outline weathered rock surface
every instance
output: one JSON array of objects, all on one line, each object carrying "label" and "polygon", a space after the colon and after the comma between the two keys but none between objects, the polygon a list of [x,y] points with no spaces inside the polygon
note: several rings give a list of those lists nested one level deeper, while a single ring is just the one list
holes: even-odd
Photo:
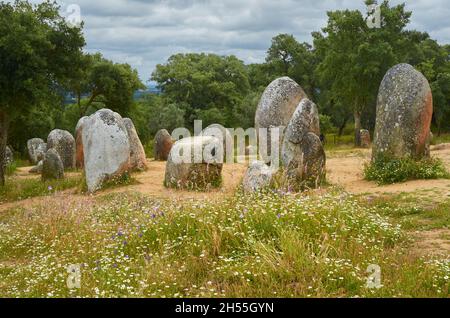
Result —
[{"label": "weathered rock surface", "polygon": [[155,137],[154,152],[154,154],[155,160],[160,161],[167,161],[168,158],[171,150],[174,144],[171,136],[167,130],[163,129],[158,131]]},{"label": "weathered rock surface", "polygon": [[360,130],[361,147],[364,148],[370,148],[371,146],[371,138],[370,131],[364,129]]},{"label": "weathered rock surface", "polygon": [[64,178],[64,167],[63,163],[59,154],[55,149],[51,148],[47,152],[44,157],[42,168],[42,180],[45,181],[47,180],[62,179]]},{"label": "weathered rock surface", "polygon": [[9,165],[10,164],[14,161],[14,157],[13,152],[9,146],[6,146],[5,153],[5,165]]},{"label": "weathered rock surface", "polygon": [[410,65],[406,64],[399,64],[390,69],[385,76],[380,86],[377,103],[377,114],[374,143],[373,148],[373,161],[380,156],[391,158],[401,158],[410,157],[419,159],[428,155],[429,144],[430,140],[429,136],[431,123],[433,112],[433,101],[431,89],[427,79]]},{"label": "weathered rock surface", "polygon": [[[283,140],[282,133],[289,122],[298,105],[302,99],[307,97],[302,88],[294,81],[288,77],[284,77],[274,80],[265,90],[258,105],[255,118],[255,127],[258,132],[261,141],[260,144],[264,146],[260,148],[261,156],[266,163],[270,162],[272,133],[268,132],[267,135],[259,133],[260,128],[270,129],[271,128],[281,128],[280,138],[280,142]],[[267,151],[264,151],[265,145],[267,145]]]},{"label": "weathered rock surface", "polygon": [[29,158],[32,164],[36,164],[43,159],[47,150],[47,144],[40,138],[34,138],[27,141],[27,148],[29,156]]},{"label": "weathered rock surface", "polygon": [[215,188],[220,186],[222,181],[222,171],[223,165],[218,151],[221,146],[221,141],[215,137],[199,136],[197,137],[184,138],[175,143],[170,152],[166,166],[165,179],[165,186],[171,188],[179,188],[195,190],[206,190],[210,188]]},{"label": "weathered rock surface", "polygon": [[88,116],[83,116],[78,122],[75,130],[76,150],[76,166],[79,170],[84,168],[84,154],[82,136],[82,132],[84,123],[88,120]]},{"label": "weathered rock surface", "polygon": [[278,170],[271,168],[262,161],[253,161],[250,165],[244,177],[243,182],[243,187],[244,191],[248,193],[252,192],[256,192],[266,188],[270,187],[274,176]]},{"label": "weathered rock surface", "polygon": [[130,170],[138,170],[142,171],[147,169],[147,162],[145,153],[144,148],[139,138],[136,130],[132,120],[128,118],[124,118],[123,121],[127,131],[129,139],[130,147]]},{"label": "weathered rock surface", "polygon": [[49,149],[53,149],[57,151],[63,163],[65,169],[71,169],[75,168],[76,164],[76,159],[75,155],[76,151],[76,145],[75,140],[71,133],[64,130],[56,129],[49,133],[47,140],[47,146]]},{"label": "weathered rock surface", "polygon": [[88,191],[92,193],[100,189],[106,180],[107,181],[119,177],[128,172],[130,165],[130,145],[127,130],[120,115],[108,109],[101,109],[89,117],[83,125],[82,134],[82,144],[83,144],[85,172]]},{"label": "weathered rock surface", "polygon": [[37,165],[31,169],[30,168],[29,173],[34,174],[41,174],[43,169],[43,160],[39,161]]},{"label": "weathered rock surface", "polygon": [[300,190],[306,188],[317,188],[324,181],[326,174],[326,157],[320,137],[320,123],[318,110],[316,105],[307,99],[303,99],[298,106],[286,130],[281,153],[282,163],[285,168],[285,178],[289,189]]}]

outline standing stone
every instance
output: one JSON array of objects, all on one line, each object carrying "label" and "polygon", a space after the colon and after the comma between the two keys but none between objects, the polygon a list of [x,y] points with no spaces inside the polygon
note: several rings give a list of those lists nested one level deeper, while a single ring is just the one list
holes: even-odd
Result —
[{"label": "standing stone", "polygon": [[360,131],[361,147],[364,148],[370,148],[371,144],[371,138],[370,131],[368,130],[362,129]]},{"label": "standing stone", "polygon": [[88,191],[92,193],[100,189],[104,182],[121,176],[127,173],[130,167],[130,145],[127,130],[123,121],[122,117],[118,114],[108,109],[101,109],[89,117],[83,125],[82,134],[82,139],[86,180]]},{"label": "standing stone", "polygon": [[303,99],[298,106],[286,130],[283,143],[281,156],[283,165],[285,168],[285,177],[288,187],[297,190],[307,188],[317,188],[325,179],[326,171],[325,167],[326,163],[326,157],[320,137],[320,123],[318,110],[316,105],[308,99]]},{"label": "standing stone", "polygon": [[4,161],[6,166],[11,164],[14,160],[13,152],[9,146],[6,146],[5,153],[5,161]]},{"label": "standing stone", "polygon": [[123,121],[127,130],[130,146],[130,170],[138,170],[142,171],[147,169],[147,162],[144,148],[139,138],[136,130],[132,120],[128,118],[124,118]]},{"label": "standing stone", "polygon": [[390,69],[385,76],[380,86],[377,103],[377,113],[374,144],[373,147],[373,161],[380,157],[396,158],[398,159],[408,157],[419,159],[423,157],[427,157],[427,149],[429,149],[430,135],[430,129],[433,112],[433,101],[431,89],[427,79],[410,65],[406,64],[399,64]]},{"label": "standing stone", "polygon": [[27,148],[30,160],[33,165],[37,164],[39,161],[43,160],[44,157],[47,150],[47,144],[40,138],[34,138],[27,141]]},{"label": "standing stone", "polygon": [[76,155],[75,157],[76,149],[76,145],[75,140],[71,133],[64,130],[56,129],[49,133],[47,140],[47,146],[50,150],[52,148],[56,150],[60,156],[64,166],[64,169],[72,169],[76,167]]},{"label": "standing stone", "polygon": [[63,179],[64,177],[64,167],[63,163],[59,154],[55,149],[51,148],[47,152],[44,157],[42,168],[42,180],[44,181],[48,180]]},{"label": "standing stone", "polygon": [[84,154],[82,138],[83,124],[87,121],[88,117],[89,116],[83,116],[78,122],[75,130],[76,150],[76,165],[77,169],[83,169],[84,167]]},{"label": "standing stone", "polygon": [[[265,90],[258,105],[255,118],[255,127],[257,130],[260,141],[262,159],[267,163],[271,161],[271,140],[272,134],[270,131],[266,134],[260,134],[259,129],[262,128],[268,129],[275,128],[281,128],[280,135],[280,141],[283,139],[282,134],[283,130],[288,124],[299,103],[302,99],[307,97],[302,88],[294,81],[288,77],[284,77],[274,80]],[[267,147],[267,151],[263,149]]]},{"label": "standing stone", "polygon": [[167,161],[168,158],[171,150],[173,146],[173,141],[171,136],[167,130],[163,129],[158,131],[155,137],[154,152],[154,154],[155,160],[160,161]]},{"label": "standing stone", "polygon": [[41,174],[43,169],[43,160],[41,160],[36,166],[29,170],[29,173],[34,174]]},{"label": "standing stone", "polygon": [[274,175],[276,174],[277,170],[271,168],[261,161],[253,161],[250,165],[244,177],[243,182],[243,188],[246,193],[256,192],[269,187],[273,180]]},{"label": "standing stone", "polygon": [[209,188],[216,188],[220,186],[222,181],[222,170],[223,166],[218,150],[221,146],[221,141],[215,137],[205,136],[199,136],[182,139],[175,143],[170,152],[166,166],[165,181],[165,186],[171,188],[176,188],[194,190],[206,190]]}]

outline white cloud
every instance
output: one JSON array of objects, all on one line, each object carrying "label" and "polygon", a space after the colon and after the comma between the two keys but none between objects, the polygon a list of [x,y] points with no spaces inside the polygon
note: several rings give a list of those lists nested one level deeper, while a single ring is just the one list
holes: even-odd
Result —
[{"label": "white cloud", "polygon": [[[272,37],[280,33],[291,33],[300,41],[311,41],[311,32],[319,30],[326,24],[326,11],[341,9],[366,9],[362,0],[185,0],[68,0],[59,2],[64,7],[75,2],[80,6],[82,18],[85,22],[85,33],[88,52],[101,51],[105,56],[117,62],[127,62],[139,70],[142,80],[148,80],[156,64],[165,62],[170,55],[180,52],[212,52],[220,54],[234,54],[247,63],[263,61]],[[411,27],[428,33],[442,43],[450,43],[450,29],[447,24],[450,13],[449,0],[392,0],[391,5],[407,2],[407,9],[413,11]]]}]

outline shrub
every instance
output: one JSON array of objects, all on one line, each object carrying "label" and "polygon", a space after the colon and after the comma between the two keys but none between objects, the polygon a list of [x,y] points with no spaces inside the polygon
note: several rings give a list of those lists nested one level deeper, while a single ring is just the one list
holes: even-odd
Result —
[{"label": "shrub", "polygon": [[409,180],[426,179],[431,179],[450,178],[450,175],[447,171],[442,161],[436,158],[430,158],[419,160],[415,160],[411,158],[397,159],[393,159],[385,157],[380,157],[366,165],[364,171],[365,179],[371,181],[375,181],[379,184],[391,184],[401,182],[405,182]]}]

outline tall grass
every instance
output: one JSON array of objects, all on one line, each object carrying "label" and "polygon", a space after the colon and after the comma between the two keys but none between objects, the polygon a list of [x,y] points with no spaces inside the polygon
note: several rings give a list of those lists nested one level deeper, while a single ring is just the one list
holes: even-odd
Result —
[{"label": "tall grass", "polygon": [[[137,195],[109,195],[95,205],[82,202],[74,203],[62,202],[52,207],[14,210],[0,215],[0,274],[2,278],[0,296],[9,297],[291,297],[448,297],[450,264],[444,261],[415,259],[406,252],[407,237],[399,227],[377,213],[377,207],[366,206],[348,194],[333,191],[327,194],[306,196],[269,192],[250,195],[238,194],[221,205],[194,201],[187,202],[159,200]],[[66,284],[68,275],[66,267],[72,264],[79,264],[81,272],[81,289],[69,289]],[[382,271],[382,287],[372,289],[367,287],[369,265],[379,265]]]}]

